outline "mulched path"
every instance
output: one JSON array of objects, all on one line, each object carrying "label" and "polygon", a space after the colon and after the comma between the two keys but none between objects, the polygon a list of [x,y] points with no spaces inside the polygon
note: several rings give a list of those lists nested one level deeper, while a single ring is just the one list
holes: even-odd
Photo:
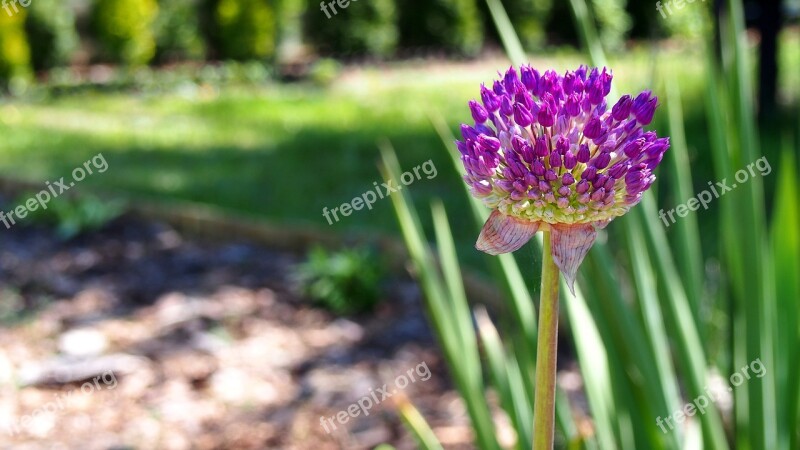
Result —
[{"label": "mulched path", "polygon": [[[239,241],[235,235],[221,243],[194,239],[164,225],[124,215],[99,231],[63,242],[48,228],[17,226],[8,231],[0,223],[0,449],[367,449],[386,442],[401,450],[417,448],[396,414],[392,398],[381,399],[384,383],[392,397],[407,395],[431,423],[447,448],[470,449],[470,433],[463,405],[448,382],[449,377],[423,314],[419,290],[413,282],[400,276],[386,280],[382,290],[385,297],[375,313],[343,319],[311,306],[293,292],[290,269],[301,260],[300,256]],[[340,425],[334,416],[367,397],[378,405]],[[320,419],[332,417],[337,429],[327,434]],[[401,377],[410,381],[403,390],[396,387]]]}]

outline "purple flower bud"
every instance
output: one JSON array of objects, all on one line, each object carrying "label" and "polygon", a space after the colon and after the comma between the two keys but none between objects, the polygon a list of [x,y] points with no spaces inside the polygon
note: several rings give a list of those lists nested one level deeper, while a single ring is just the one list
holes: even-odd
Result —
[{"label": "purple flower bud", "polygon": [[493,84],[493,91],[496,95],[501,97],[503,96],[507,96],[504,87],[500,81],[495,81]]},{"label": "purple flower bud", "polygon": [[565,197],[569,196],[571,192],[570,188],[566,186],[561,186],[557,191],[560,196]]},{"label": "purple flower bud", "polygon": [[462,141],[455,141],[457,148],[462,155],[468,155],[468,147],[466,143]]},{"label": "purple flower bud", "polygon": [[655,156],[651,157],[646,160],[647,168],[651,170],[658,166],[662,160],[664,155],[663,153],[660,153]]},{"label": "purple flower bud", "polygon": [[584,65],[580,65],[578,69],[574,72],[578,80],[584,81],[586,80],[586,76],[588,68]]},{"label": "purple flower bud", "polygon": [[594,159],[593,166],[599,170],[607,167],[611,160],[611,157],[609,153],[601,153]]},{"label": "purple flower bud", "polygon": [[545,193],[551,191],[551,187],[550,184],[543,180],[540,180],[538,184],[539,184],[538,187],[540,191]]},{"label": "purple flower bud", "polygon": [[545,136],[539,136],[536,140],[534,150],[535,155],[538,157],[546,157],[549,152]]},{"label": "purple flower bud", "polygon": [[482,124],[488,120],[489,115],[485,108],[472,99],[469,103],[469,107],[471,111],[472,116],[476,123]]},{"label": "purple flower bud", "polygon": [[538,159],[537,159],[533,162],[531,170],[534,174],[535,175],[539,177],[544,176],[546,170],[542,162]]},{"label": "purple flower bud", "polygon": [[462,136],[465,140],[477,140],[478,134],[478,132],[472,127],[466,124],[462,124],[460,128]]},{"label": "purple flower bud", "polygon": [[640,182],[645,178],[645,174],[639,170],[635,170],[633,171],[629,171],[625,177],[625,181],[626,185],[633,185]]},{"label": "purple flower bud", "polygon": [[651,97],[651,91],[644,91],[638,95],[633,105],[632,109],[638,123],[643,125],[647,125],[651,123],[657,106],[657,97]]},{"label": "purple flower bud", "polygon": [[598,188],[604,186],[604,185],[608,179],[608,176],[604,174],[598,174],[593,183],[592,183],[595,188]]},{"label": "purple flower bud", "polygon": [[601,135],[603,131],[601,121],[596,117],[592,117],[585,126],[583,130],[584,136],[589,139],[593,139]]},{"label": "purple flower bud", "polygon": [[520,126],[524,128],[529,127],[534,120],[533,116],[530,112],[523,104],[515,103],[513,109],[515,122]]},{"label": "purple flower bud", "polygon": [[599,105],[602,101],[604,96],[603,91],[604,89],[602,81],[598,79],[593,82],[587,89],[587,97],[592,105]]},{"label": "purple flower bud", "polygon": [[483,135],[477,137],[477,142],[481,149],[487,152],[497,152],[501,147],[500,140],[496,138]]},{"label": "purple flower bud", "polygon": [[540,110],[538,116],[538,121],[541,125],[545,127],[551,127],[554,123],[554,116],[550,109],[548,105],[540,105]]},{"label": "purple flower bud", "polygon": [[626,144],[623,150],[624,154],[629,158],[634,159],[641,154],[642,147],[645,143],[644,139],[640,138],[630,142]]},{"label": "purple flower bud", "polygon": [[500,107],[500,101],[495,94],[484,85],[481,85],[481,95],[482,101],[484,105],[489,112],[493,112],[497,111]]},{"label": "purple flower bud", "polygon": [[611,190],[612,190],[616,183],[615,179],[611,177],[608,177],[603,186],[606,190],[607,192]]},{"label": "purple flower bud", "polygon": [[573,93],[573,87],[576,77],[574,72],[567,71],[564,76],[562,84],[564,93],[569,96]]},{"label": "purple flower bud", "polygon": [[495,184],[503,190],[507,192],[512,192],[510,191],[514,190],[512,182],[506,179],[500,179],[495,182]]},{"label": "purple flower bud", "polygon": [[549,162],[551,167],[560,167],[561,165],[561,157],[559,153],[557,152],[552,152],[549,158]]},{"label": "purple flower bud", "polygon": [[566,186],[568,186],[574,183],[576,181],[571,173],[568,172],[563,174],[562,179],[562,184]]},{"label": "purple flower bud", "polygon": [[513,109],[511,101],[508,97],[504,96],[502,98],[501,107],[500,109],[502,114],[506,116],[509,116],[513,114]]},{"label": "purple flower bud", "polygon": [[603,130],[603,132],[598,136],[591,141],[597,146],[601,146],[606,142],[609,137],[609,133],[607,130]]},{"label": "purple flower bud", "polygon": [[496,134],[494,130],[490,127],[485,124],[479,124],[475,126],[476,131],[480,134],[484,134],[488,136],[496,137]]},{"label": "purple flower bud", "polygon": [[585,170],[584,170],[580,177],[584,180],[593,181],[597,175],[597,170],[594,166],[590,166]]},{"label": "purple flower bud", "polygon": [[519,92],[515,96],[515,100],[516,102],[524,105],[529,111],[533,107],[535,103],[533,99],[526,89],[520,88]]},{"label": "purple flower bud", "polygon": [[612,116],[614,120],[619,121],[623,121],[629,117],[633,102],[629,95],[625,95],[619,99],[612,109]]},{"label": "purple flower bud", "polygon": [[571,170],[576,166],[578,161],[576,156],[569,150],[567,150],[564,154],[564,167],[569,170]]},{"label": "purple flower bud", "polygon": [[520,83],[519,78],[516,71],[513,66],[508,69],[505,75],[504,80],[504,86],[506,91],[509,95],[513,95],[517,93]]},{"label": "purple flower bud", "polygon": [[601,187],[601,188],[591,194],[591,200],[596,201],[601,201],[605,195],[605,189]]},{"label": "purple flower bud", "polygon": [[570,116],[575,117],[579,116],[581,112],[580,102],[582,98],[577,94],[574,93],[569,96],[565,105],[565,110]]},{"label": "purple flower bud", "polygon": [[[537,85],[538,85],[539,73],[528,65],[524,65],[520,68],[521,74],[521,79],[524,86],[530,91],[536,91]],[[538,95],[535,92],[534,95]]]},{"label": "purple flower bud", "polygon": [[525,182],[528,186],[534,186],[538,185],[538,181],[536,177],[530,172],[529,171],[524,174],[524,178]]},{"label": "purple flower bud", "polygon": [[558,177],[555,172],[551,169],[548,169],[545,173],[545,181],[546,179],[549,183],[558,179]]},{"label": "purple flower bud", "polygon": [[578,162],[583,163],[588,163],[591,157],[590,152],[588,145],[584,143],[580,145],[577,157]]},{"label": "purple flower bud", "polygon": [[646,152],[649,157],[656,157],[657,155],[661,155],[670,147],[669,138],[660,138],[649,144],[646,148]]},{"label": "purple flower bud", "polygon": [[566,114],[562,112],[557,116],[553,132],[556,134],[561,135],[567,134],[569,131],[569,120]]},{"label": "purple flower bud", "polygon": [[615,179],[620,179],[626,173],[628,169],[628,164],[623,161],[618,163],[617,163],[609,169],[608,173],[611,178]]},{"label": "purple flower bud", "polygon": [[576,186],[576,192],[579,194],[583,194],[587,192],[589,190],[590,186],[589,182],[586,180],[581,180]]},{"label": "purple flower bud", "polygon": [[610,93],[613,76],[610,72],[607,72],[607,70],[604,66],[601,76],[600,74],[600,80],[602,87],[603,97],[607,96]]},{"label": "purple flower bud", "polygon": [[570,143],[568,139],[564,136],[560,136],[557,138],[556,147],[556,151],[560,154],[564,155],[569,148],[570,144]]},{"label": "purple flower bud", "polygon": [[526,142],[527,142],[525,139],[518,135],[514,135],[511,139],[511,145],[515,152],[522,154],[523,148]]}]

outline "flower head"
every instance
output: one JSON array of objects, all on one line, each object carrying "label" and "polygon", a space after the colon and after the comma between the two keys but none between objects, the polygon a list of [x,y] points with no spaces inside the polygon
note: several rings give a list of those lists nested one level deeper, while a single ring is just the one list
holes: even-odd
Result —
[{"label": "flower head", "polygon": [[512,66],[491,88],[481,86],[481,103],[473,100],[469,105],[475,125],[461,125],[463,139],[457,143],[466,172],[465,179],[472,194],[494,211],[484,227],[477,245],[478,249],[494,255],[519,249],[540,229],[552,231],[553,256],[572,289],[578,266],[595,240],[596,231],[637,204],[655,179],[653,172],[669,146],[669,138],[658,138],[655,132],[642,130],[652,121],[658,100],[650,91],[644,91],[634,98],[625,94],[609,109],[606,99],[611,90],[612,74],[604,68],[588,70],[584,65],[561,76],[551,70],[542,73],[528,66],[521,66],[518,73]]}]

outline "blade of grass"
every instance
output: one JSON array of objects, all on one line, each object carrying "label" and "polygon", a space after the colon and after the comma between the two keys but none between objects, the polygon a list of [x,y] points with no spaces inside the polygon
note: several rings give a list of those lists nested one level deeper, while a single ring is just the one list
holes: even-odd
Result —
[{"label": "blade of grass", "polygon": [[780,303],[780,313],[775,318],[777,335],[775,353],[783,356],[775,361],[779,363],[777,377],[778,391],[787,393],[781,397],[784,401],[780,402],[777,416],[779,421],[779,430],[786,430],[779,435],[778,449],[798,449],[798,428],[798,406],[800,402],[800,330],[800,280],[797,276],[800,271],[800,200],[795,187],[797,176],[796,164],[789,146],[783,152],[777,189],[771,233],[775,274],[776,297]]},{"label": "blade of grass", "polygon": [[[705,321],[701,319],[701,315],[703,292],[703,277],[704,271],[701,253],[700,236],[696,215],[689,214],[674,224],[677,240],[674,248],[681,277],[686,287],[686,292],[701,338],[705,337]],[[674,194],[679,202],[694,198],[695,193],[692,187],[691,170],[684,127],[679,85],[675,78],[666,76],[667,98],[666,103],[668,114],[671,147],[668,153],[668,164],[666,168]]]},{"label": "blade of grass", "polygon": [[412,432],[418,443],[420,448],[424,450],[444,450],[441,444],[430,427],[427,422],[417,409],[403,396],[399,396],[394,400],[398,407],[398,410],[403,421]]},{"label": "blade of grass", "polygon": [[[449,295],[446,285],[438,275],[438,269],[429,248],[425,242],[424,233],[406,190],[391,195],[392,202],[418,278],[425,295],[428,314],[443,350],[456,385],[464,400],[475,431],[477,444],[483,449],[499,450],[500,447],[494,434],[494,425],[485,395],[485,386],[482,380],[482,367],[473,363],[480,360],[475,349],[475,355],[464,357],[465,352],[471,352],[474,347],[470,344],[463,345],[464,330],[459,331],[455,328],[469,321],[471,326],[471,319],[452,320],[457,314],[447,299]],[[383,161],[381,169],[384,179],[399,179],[400,171],[398,162],[391,144],[386,141],[379,143]]]},{"label": "blade of grass", "polygon": [[498,392],[504,410],[508,413],[514,427],[518,434],[517,449],[522,450],[530,450],[532,443],[532,436],[533,412],[531,400],[527,395],[523,385],[522,376],[514,359],[508,357],[499,335],[488,314],[483,307],[475,309],[475,316],[480,336]]},{"label": "blade of grass", "polygon": [[507,55],[511,60],[514,65],[520,65],[526,62],[527,58],[520,40],[514,29],[511,21],[507,13],[500,0],[486,0],[492,18],[496,26]]}]

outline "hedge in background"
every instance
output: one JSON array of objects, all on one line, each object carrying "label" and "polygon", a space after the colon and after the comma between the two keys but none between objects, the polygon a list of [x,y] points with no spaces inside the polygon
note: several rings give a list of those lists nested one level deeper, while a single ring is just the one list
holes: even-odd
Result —
[{"label": "hedge in background", "polygon": [[483,46],[484,36],[483,24],[476,0],[403,0],[404,7],[401,12],[401,32],[403,45],[410,47],[443,47],[451,52],[469,56],[477,54]]},{"label": "hedge in background", "polygon": [[71,8],[61,0],[34,0],[28,8],[29,14],[25,23],[25,28],[30,46],[33,68],[38,71],[69,65],[73,55],[78,48],[79,40],[75,22],[75,16]]},{"label": "hedge in background", "polygon": [[227,59],[243,60],[268,58],[274,55],[276,36],[275,12],[270,3],[265,0],[220,0],[216,7],[215,16],[215,33],[218,37],[220,57]]},{"label": "hedge in background", "polygon": [[350,1],[347,7],[343,9],[336,5],[336,13],[332,12],[329,6],[327,14],[321,10],[320,0],[309,0],[306,15],[306,35],[310,42],[315,45],[319,52],[330,55],[345,56],[356,54],[365,54],[384,57],[391,56],[395,51],[398,41],[398,27],[397,6],[394,0],[370,0]]},{"label": "hedge in background", "polygon": [[155,55],[156,45],[153,25],[158,13],[158,5],[155,0],[96,0],[93,11],[92,23],[95,32],[103,51],[103,56],[112,61],[133,65],[140,65],[148,63]]},{"label": "hedge in background", "polygon": [[19,11],[11,15],[6,14],[4,10],[0,10],[0,79],[5,81],[20,80],[24,80],[30,77],[30,49],[25,35],[24,24],[27,14],[27,9],[18,6]]},{"label": "hedge in background", "polygon": [[205,43],[200,32],[198,0],[159,0],[159,12],[154,24],[156,40],[156,58],[158,62],[165,62],[202,59],[205,54]]}]

